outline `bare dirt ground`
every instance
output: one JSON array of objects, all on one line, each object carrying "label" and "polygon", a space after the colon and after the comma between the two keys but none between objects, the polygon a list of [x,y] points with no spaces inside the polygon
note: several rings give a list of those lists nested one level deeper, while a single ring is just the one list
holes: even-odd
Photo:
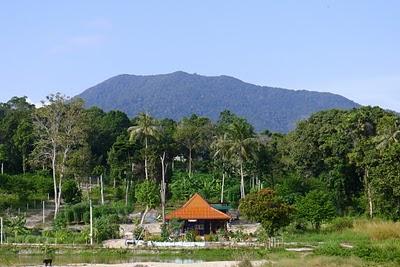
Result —
[{"label": "bare dirt ground", "polygon": [[[28,228],[33,228],[39,226],[43,226],[43,210],[41,209],[36,209],[38,210],[33,210],[27,213],[26,216],[26,225],[24,225]],[[53,220],[54,208],[53,204],[51,207],[49,204],[46,204],[44,213],[45,217],[45,226],[47,226],[51,225],[51,221]]]}]

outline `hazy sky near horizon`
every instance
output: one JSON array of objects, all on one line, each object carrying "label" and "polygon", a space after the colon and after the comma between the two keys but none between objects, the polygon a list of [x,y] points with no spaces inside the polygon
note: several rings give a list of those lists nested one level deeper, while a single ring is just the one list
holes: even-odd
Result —
[{"label": "hazy sky near horizon", "polygon": [[152,74],[167,73],[179,70],[206,75],[229,75],[254,84],[296,89],[303,89],[338,93],[364,105],[376,105],[400,111],[400,0],[304,0],[264,0],[256,1],[222,0],[182,1],[174,0],[121,1],[89,0],[41,1],[21,0],[17,1],[3,1],[0,6],[0,102],[5,102],[13,96],[28,96],[35,104],[52,92],[60,92],[72,96],[106,79],[119,74]]}]

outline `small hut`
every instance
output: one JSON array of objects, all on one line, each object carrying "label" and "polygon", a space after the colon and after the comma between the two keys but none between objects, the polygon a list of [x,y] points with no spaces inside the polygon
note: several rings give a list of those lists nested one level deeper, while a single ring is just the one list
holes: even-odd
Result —
[{"label": "small hut", "polygon": [[230,219],[230,216],[216,209],[209,204],[203,197],[196,193],[180,208],[170,213],[166,216],[166,220],[177,219],[184,221],[183,232],[190,230],[196,231],[199,235],[203,235],[213,233],[220,229],[226,229],[227,223]]}]

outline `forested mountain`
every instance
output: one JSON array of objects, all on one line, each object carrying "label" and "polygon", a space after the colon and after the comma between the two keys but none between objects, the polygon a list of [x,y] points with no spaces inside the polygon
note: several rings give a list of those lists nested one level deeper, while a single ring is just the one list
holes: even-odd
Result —
[{"label": "forested mountain", "polygon": [[123,111],[131,117],[135,116],[140,112],[147,112],[158,118],[171,118],[178,121],[183,117],[196,114],[216,120],[223,110],[230,110],[236,114],[245,118],[259,130],[269,130],[279,132],[287,132],[295,128],[296,124],[299,120],[307,118],[314,112],[335,108],[342,109],[351,109],[360,105],[339,95],[301,90],[298,91],[250,84],[229,76],[222,76],[210,77],[182,72],[175,72],[170,74],[142,76],[124,74],[113,77],[81,93],[78,97],[84,99],[88,107],[97,106],[106,111],[115,110]]}]

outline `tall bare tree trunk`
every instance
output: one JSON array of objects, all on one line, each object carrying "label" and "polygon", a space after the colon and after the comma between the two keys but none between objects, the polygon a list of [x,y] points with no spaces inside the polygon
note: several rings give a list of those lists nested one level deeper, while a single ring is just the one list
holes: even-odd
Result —
[{"label": "tall bare tree trunk", "polygon": [[58,196],[57,187],[56,170],[56,148],[57,147],[53,146],[52,153],[52,174],[53,178],[54,194],[54,203],[55,207],[54,214],[54,218],[56,218],[58,211]]},{"label": "tall bare tree trunk", "polygon": [[221,191],[221,195],[220,202],[223,203],[224,201],[224,192],[225,176],[225,171],[223,171],[222,174],[222,180]]},{"label": "tall bare tree trunk", "polygon": [[245,197],[245,194],[244,179],[243,167],[243,163],[241,160],[240,164],[240,168],[241,182],[240,187],[241,195],[241,199]]},{"label": "tall bare tree trunk", "polygon": [[148,179],[148,167],[147,156],[148,144],[148,140],[146,135],[145,140],[145,177],[147,181]]},{"label": "tall bare tree trunk", "polygon": [[166,195],[166,184],[165,180],[167,168],[167,166],[165,163],[165,152],[164,152],[162,157],[160,157],[161,161],[162,168],[162,172],[161,191],[161,198],[162,216],[162,222],[165,223],[165,213]]},{"label": "tall bare tree trunk", "polygon": [[26,172],[26,157],[24,152],[22,156],[22,160],[23,174],[27,173]]},{"label": "tall bare tree trunk", "polygon": [[366,188],[367,194],[368,203],[369,209],[369,214],[370,218],[373,218],[373,205],[372,196],[371,187],[369,179],[369,174],[368,169],[365,170],[364,179],[364,183]]},{"label": "tall bare tree trunk", "polygon": [[190,147],[189,151],[189,155],[188,170],[188,174],[190,178],[192,174],[192,150]]},{"label": "tall bare tree trunk", "polygon": [[125,200],[125,205],[128,206],[128,198],[129,186],[129,182],[127,178],[126,179],[126,185]]},{"label": "tall bare tree trunk", "polygon": [[103,174],[101,174],[100,177],[101,193],[101,204],[104,205],[104,191],[103,178]]},{"label": "tall bare tree trunk", "polygon": [[147,204],[145,210],[143,213],[140,224],[142,226],[144,222],[146,216],[149,210],[149,206]]},{"label": "tall bare tree trunk", "polygon": [[3,176],[4,172],[4,164],[2,161],[1,166],[1,173]]},{"label": "tall bare tree trunk", "polygon": [[65,148],[63,155],[63,157],[61,167],[59,182],[58,191],[58,200],[57,198],[58,204],[57,203],[58,209],[59,209],[61,205],[62,191],[62,183],[64,176],[65,170],[65,166],[67,158],[67,156],[69,152],[69,148]]}]

